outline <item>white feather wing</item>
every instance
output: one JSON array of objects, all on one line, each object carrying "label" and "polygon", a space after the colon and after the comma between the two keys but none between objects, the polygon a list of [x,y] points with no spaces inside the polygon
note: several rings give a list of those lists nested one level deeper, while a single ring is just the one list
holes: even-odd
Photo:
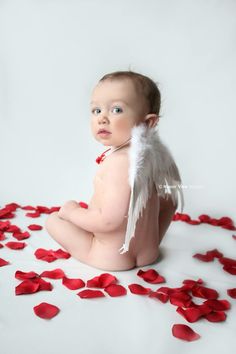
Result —
[{"label": "white feather wing", "polygon": [[134,127],[133,126],[131,143],[129,153],[130,162],[129,171],[129,183],[131,187],[131,191],[128,215],[128,219],[125,238],[125,242],[119,250],[121,255],[122,254],[128,251],[131,238],[134,237],[136,223],[145,207],[148,200],[152,193],[154,185],[156,188],[158,195],[165,197],[171,194],[174,205],[178,205],[178,192],[179,192],[181,204],[181,213],[184,205],[183,193],[180,185],[181,181],[179,171],[169,150],[160,140],[157,129],[150,128],[145,124],[141,124]]}]

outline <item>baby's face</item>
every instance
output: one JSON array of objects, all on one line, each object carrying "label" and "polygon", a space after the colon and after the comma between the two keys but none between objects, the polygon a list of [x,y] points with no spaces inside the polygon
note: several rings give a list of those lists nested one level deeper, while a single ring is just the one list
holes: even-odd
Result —
[{"label": "baby's face", "polygon": [[[136,91],[131,80],[127,79],[117,80],[112,80],[108,79],[102,82],[99,82],[92,92],[91,105],[91,127],[94,138],[103,144],[103,145],[116,147],[128,140],[131,136],[131,130],[133,126],[138,124],[145,119],[144,118],[147,113],[147,106],[144,100]],[[104,129],[111,133],[108,134],[98,134],[99,129]]]}]

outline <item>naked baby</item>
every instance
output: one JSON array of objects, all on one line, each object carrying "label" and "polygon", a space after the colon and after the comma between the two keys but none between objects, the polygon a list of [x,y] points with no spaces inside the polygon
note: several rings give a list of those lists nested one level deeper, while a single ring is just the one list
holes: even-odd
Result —
[{"label": "naked baby", "polygon": [[118,71],[104,76],[98,83],[92,92],[91,103],[91,128],[94,138],[109,148],[97,160],[99,167],[94,179],[94,192],[87,208],[82,208],[78,202],[73,200],[67,202],[60,208],[59,212],[53,212],[47,219],[45,225],[48,232],[55,240],[75,258],[86,264],[103,270],[120,271],[148,265],[153,263],[158,259],[159,251],[159,246],[170,224],[177,207],[176,192],[182,193],[178,187],[181,182],[177,167],[168,149],[160,142],[156,128],[159,120],[160,102],[160,92],[154,81],[143,75],[130,71]]}]

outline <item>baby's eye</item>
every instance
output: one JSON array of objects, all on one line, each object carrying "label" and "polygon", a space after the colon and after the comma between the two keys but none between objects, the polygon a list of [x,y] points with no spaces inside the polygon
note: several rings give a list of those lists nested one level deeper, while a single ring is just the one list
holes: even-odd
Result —
[{"label": "baby's eye", "polygon": [[115,113],[122,113],[123,112],[122,108],[118,107],[115,107],[111,110]]},{"label": "baby's eye", "polygon": [[93,110],[92,108],[92,113],[97,114],[98,114],[102,111],[98,108],[94,108]]}]

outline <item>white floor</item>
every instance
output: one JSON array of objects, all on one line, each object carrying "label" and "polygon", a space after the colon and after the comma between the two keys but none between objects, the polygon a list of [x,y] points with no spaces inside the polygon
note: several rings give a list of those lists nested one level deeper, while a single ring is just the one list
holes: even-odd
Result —
[{"label": "white floor", "polygon": [[[192,257],[195,252],[203,252],[216,248],[227,257],[235,258],[236,242],[232,237],[232,231],[204,224],[193,226],[179,221],[172,223],[161,245],[162,252],[159,262],[143,269],[153,268],[166,278],[166,283],[158,285],[149,284],[137,276],[138,268],[124,272],[109,272],[116,276],[121,284],[127,288],[127,295],[114,298],[105,293],[105,298],[89,299],[82,299],[76,295],[82,289],[72,291],[63,286],[60,280],[45,279],[53,284],[53,291],[43,291],[28,295],[15,296],[15,287],[21,282],[14,277],[15,270],[40,272],[57,268],[62,268],[68,277],[79,277],[85,281],[105,272],[81,263],[74,259],[60,260],[50,263],[35,259],[34,253],[37,248],[56,249],[60,246],[51,238],[44,229],[40,231],[30,231],[31,237],[25,241],[28,246],[23,250],[11,250],[6,247],[0,248],[0,257],[12,263],[0,268],[0,290],[1,298],[0,321],[0,336],[1,354],[61,354],[67,352],[71,354],[77,353],[90,354],[124,354],[128,353],[141,354],[175,354],[179,353],[204,354],[208,353],[221,354],[231,353],[236,344],[235,332],[236,326],[236,300],[229,297],[226,290],[230,288],[236,287],[236,277],[223,271],[221,265],[216,261],[208,263],[202,262]],[[227,321],[220,323],[211,323],[204,319],[194,323],[189,323],[175,311],[176,307],[168,303],[164,304],[146,296],[133,295],[128,288],[128,284],[137,283],[155,290],[163,285],[173,287],[181,286],[183,279],[192,279],[196,280],[200,277],[204,280],[206,286],[216,289],[220,294],[219,298],[229,300],[232,308],[227,312]],[[185,342],[172,336],[171,327],[177,323],[187,324],[202,337],[198,340],[193,342]],[[58,315],[50,320],[44,320],[36,316],[33,311],[33,307],[42,302],[49,302],[59,307],[61,311]],[[33,219],[25,216],[26,211],[18,209],[15,219],[10,219],[11,223],[18,225],[22,230],[26,231],[29,224],[35,223],[43,226],[47,215],[43,214],[40,218]],[[7,239],[1,242],[15,241],[10,233],[6,233]]]}]

